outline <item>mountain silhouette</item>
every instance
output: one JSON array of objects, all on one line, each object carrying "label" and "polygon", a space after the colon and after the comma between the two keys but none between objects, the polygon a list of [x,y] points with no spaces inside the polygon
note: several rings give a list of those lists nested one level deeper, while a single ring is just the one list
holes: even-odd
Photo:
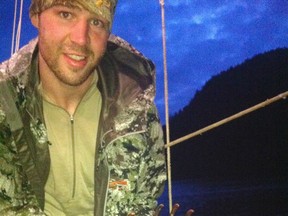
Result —
[{"label": "mountain silhouette", "polygon": [[[254,112],[184,142],[171,148],[172,172],[173,179],[183,179],[218,180],[265,179],[288,180],[288,100],[281,100]],[[174,140],[246,109],[288,90],[288,48],[279,48],[256,56],[211,78],[204,86],[201,91],[198,91],[188,105],[170,118],[170,141]]]}]

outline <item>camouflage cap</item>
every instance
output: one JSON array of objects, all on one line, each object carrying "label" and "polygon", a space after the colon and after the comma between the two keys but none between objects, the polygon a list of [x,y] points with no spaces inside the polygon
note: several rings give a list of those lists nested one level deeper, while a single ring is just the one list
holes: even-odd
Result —
[{"label": "camouflage cap", "polygon": [[109,22],[110,30],[111,28],[117,2],[119,0],[31,0],[30,11],[30,18],[34,15],[38,14],[51,7],[55,5],[63,5],[71,7],[77,7],[84,8],[84,9],[97,14],[106,19]]}]

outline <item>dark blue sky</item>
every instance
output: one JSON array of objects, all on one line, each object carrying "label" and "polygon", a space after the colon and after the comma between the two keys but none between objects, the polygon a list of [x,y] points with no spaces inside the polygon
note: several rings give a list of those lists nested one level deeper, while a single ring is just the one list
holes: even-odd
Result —
[{"label": "dark blue sky", "polygon": [[[169,84],[169,109],[171,114],[175,113],[189,103],[196,91],[201,89],[206,82],[213,76],[224,70],[241,63],[246,59],[275,48],[288,46],[288,0],[165,0],[166,11],[167,45]],[[139,1],[125,0],[119,0],[112,32],[122,37],[132,44],[148,57],[153,60],[157,68],[157,92],[156,103],[159,109],[161,118],[164,123],[164,101],[163,72],[161,28],[161,13],[159,0],[143,0]],[[1,4],[0,13],[0,40],[1,46],[0,61],[9,58],[10,54],[14,11],[14,0],[0,0]],[[25,44],[37,34],[36,30],[31,26],[28,15],[29,0],[24,0],[23,24],[22,28],[21,45]]]}]

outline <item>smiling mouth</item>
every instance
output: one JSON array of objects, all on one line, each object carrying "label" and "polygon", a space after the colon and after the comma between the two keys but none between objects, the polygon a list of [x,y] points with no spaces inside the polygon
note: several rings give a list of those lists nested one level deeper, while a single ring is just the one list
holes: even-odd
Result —
[{"label": "smiling mouth", "polygon": [[76,61],[82,61],[86,59],[86,57],[84,56],[77,55],[73,54],[70,54],[66,56],[68,56],[68,57]]},{"label": "smiling mouth", "polygon": [[65,54],[64,56],[66,60],[66,61],[70,67],[75,68],[79,68],[77,69],[83,68],[87,65],[88,61],[88,56],[83,55],[71,54]]}]

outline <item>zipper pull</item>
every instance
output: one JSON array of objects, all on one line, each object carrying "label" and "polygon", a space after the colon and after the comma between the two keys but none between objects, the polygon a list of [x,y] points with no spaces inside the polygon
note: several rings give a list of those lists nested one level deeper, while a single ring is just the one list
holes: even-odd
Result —
[{"label": "zipper pull", "polygon": [[70,121],[72,125],[74,122],[74,116],[72,115],[70,115]]}]

